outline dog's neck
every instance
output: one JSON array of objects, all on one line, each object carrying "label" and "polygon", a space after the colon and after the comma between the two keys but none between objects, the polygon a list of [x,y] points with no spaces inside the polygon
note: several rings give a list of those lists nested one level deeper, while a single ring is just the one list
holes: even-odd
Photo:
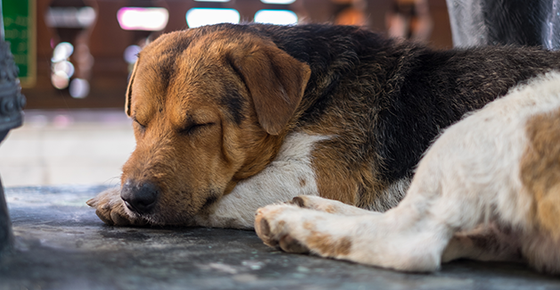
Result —
[{"label": "dog's neck", "polygon": [[224,190],[224,194],[228,194],[235,186],[240,181],[246,179],[259,173],[275,159],[287,134],[288,133],[282,133],[279,135],[268,135],[261,139],[253,141],[248,146],[250,152],[245,155],[248,157],[245,162],[235,174]]}]

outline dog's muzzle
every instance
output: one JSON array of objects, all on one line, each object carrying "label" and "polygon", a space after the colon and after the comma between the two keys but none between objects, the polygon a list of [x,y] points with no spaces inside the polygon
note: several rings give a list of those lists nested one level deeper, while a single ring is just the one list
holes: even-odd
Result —
[{"label": "dog's muzzle", "polygon": [[153,183],[148,181],[142,183],[138,183],[131,180],[127,180],[121,189],[121,197],[128,209],[135,212],[139,214],[146,214],[152,211],[156,204],[159,196],[160,191],[158,187]]}]

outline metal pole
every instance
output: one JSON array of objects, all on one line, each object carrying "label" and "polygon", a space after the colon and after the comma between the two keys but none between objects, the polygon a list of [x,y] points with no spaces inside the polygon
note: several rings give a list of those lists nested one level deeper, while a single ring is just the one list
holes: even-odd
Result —
[{"label": "metal pole", "polygon": [[2,1],[0,0],[0,38],[3,42],[5,38],[4,25],[3,21],[2,6]]},{"label": "metal pole", "polygon": [[[11,228],[11,222],[9,218],[8,212],[7,205],[5,201],[3,187],[0,179],[0,256],[10,248],[13,243],[13,234]],[[4,30],[2,8],[2,4],[0,0],[0,41],[4,43]],[[4,139],[8,131],[0,132],[0,143]]]},{"label": "metal pole", "polygon": [[[18,71],[10,50],[9,44],[4,41],[4,36],[2,6],[1,0],[0,1],[0,141],[1,143],[10,130],[21,125],[23,120],[21,111],[25,103],[25,97],[20,93],[21,88],[17,79]],[[13,234],[7,206],[4,196],[4,192],[2,184],[0,179],[0,257],[11,249],[13,244]]]},{"label": "metal pole", "polygon": [[4,198],[4,194],[2,185],[0,180],[0,259],[6,252],[10,251],[13,244],[13,235],[11,227],[11,222],[8,213],[7,205]]}]

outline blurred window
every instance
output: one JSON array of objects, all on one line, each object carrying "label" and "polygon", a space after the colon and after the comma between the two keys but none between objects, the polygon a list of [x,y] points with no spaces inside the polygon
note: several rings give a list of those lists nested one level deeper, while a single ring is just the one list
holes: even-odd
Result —
[{"label": "blurred window", "polygon": [[123,7],[117,12],[117,17],[120,27],[125,30],[161,31],[166,27],[169,17],[167,9],[159,7],[152,7],[148,8],[140,7]]},{"label": "blurred window", "polygon": [[268,23],[272,24],[281,25],[297,24],[298,20],[297,15],[293,11],[289,10],[261,10],[255,13],[254,22],[263,23]]},{"label": "blurred window", "polygon": [[45,19],[47,26],[51,27],[68,28],[83,28],[88,27],[94,22],[96,18],[96,12],[92,7],[86,6],[84,7],[50,7],[47,11],[45,15]]},{"label": "blurred window", "polygon": [[189,28],[193,28],[208,25],[222,23],[239,23],[240,19],[240,15],[238,11],[234,9],[216,8],[193,8],[188,11],[186,15],[187,25],[188,23]]},{"label": "blurred window", "polygon": [[294,3],[297,0],[261,0],[262,3],[269,4],[277,4],[286,5]]}]

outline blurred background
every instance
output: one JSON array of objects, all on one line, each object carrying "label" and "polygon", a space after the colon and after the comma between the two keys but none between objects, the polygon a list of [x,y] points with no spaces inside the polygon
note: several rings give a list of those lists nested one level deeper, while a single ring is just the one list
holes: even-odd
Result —
[{"label": "blurred background", "polygon": [[333,23],[345,25],[359,25],[386,35],[424,42],[435,48],[452,48],[452,38],[446,0],[135,0],[2,0],[2,7],[6,40],[11,43],[11,49],[19,69],[23,93],[27,98],[23,127],[12,131],[0,148],[0,172],[4,186],[21,186],[75,184],[118,184],[121,167],[135,147],[130,122],[123,112],[124,98],[128,75],[142,46],[162,33],[221,22],[239,23],[256,22],[279,24],[318,23]]}]

